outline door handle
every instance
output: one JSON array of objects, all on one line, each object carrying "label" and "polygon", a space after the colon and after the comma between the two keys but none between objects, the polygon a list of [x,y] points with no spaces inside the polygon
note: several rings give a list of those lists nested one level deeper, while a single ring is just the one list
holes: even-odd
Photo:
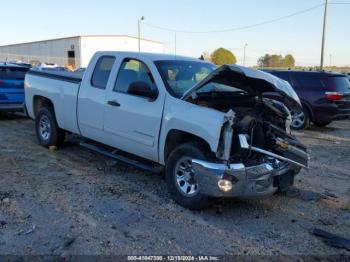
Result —
[{"label": "door handle", "polygon": [[114,100],[111,101],[108,101],[107,104],[111,106],[118,107],[122,106],[116,101]]}]

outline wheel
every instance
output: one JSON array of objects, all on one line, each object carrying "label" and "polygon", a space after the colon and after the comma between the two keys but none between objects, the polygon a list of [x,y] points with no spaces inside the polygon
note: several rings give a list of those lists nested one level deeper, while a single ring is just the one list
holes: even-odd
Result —
[{"label": "wheel", "polygon": [[291,111],[292,119],[291,128],[295,130],[299,130],[306,129],[310,127],[310,117],[309,113],[307,109],[303,107],[303,109],[298,111],[294,111],[294,110]]},{"label": "wheel", "polygon": [[314,120],[313,124],[318,127],[324,127],[330,124],[332,122],[316,122],[318,121],[315,122]]},{"label": "wheel", "polygon": [[41,108],[35,119],[36,129],[36,134],[40,145],[47,147],[54,146],[58,147],[62,145],[64,141],[65,137],[65,131],[59,128],[54,114],[52,109],[48,108]]},{"label": "wheel", "polygon": [[175,202],[186,208],[198,210],[206,207],[209,203],[209,197],[201,194],[199,186],[195,178],[195,173],[192,167],[192,159],[206,160],[205,151],[200,143],[186,143],[179,146],[174,150],[170,154],[166,164],[166,181],[168,190]]}]

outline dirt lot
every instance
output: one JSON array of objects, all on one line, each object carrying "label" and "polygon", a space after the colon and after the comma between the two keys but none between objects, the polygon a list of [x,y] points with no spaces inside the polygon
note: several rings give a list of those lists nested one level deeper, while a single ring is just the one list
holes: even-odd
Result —
[{"label": "dirt lot", "polygon": [[337,122],[326,128],[320,128],[298,133],[297,136],[309,147],[312,159],[309,172],[303,171],[296,181],[296,189],[285,195],[276,195],[270,198],[259,200],[235,200],[217,201],[212,208],[202,211],[189,211],[175,204],[170,198],[165,188],[165,182],[161,176],[136,170],[81,148],[71,138],[64,148],[54,151],[50,151],[37,145],[34,129],[34,123],[30,120],[7,115],[0,120],[0,254],[70,255],[93,254],[153,254],[206,254],[219,255],[223,254],[282,255],[350,255],[348,251],[327,246],[321,239],[309,233],[315,227],[346,237],[350,237],[350,122]]}]

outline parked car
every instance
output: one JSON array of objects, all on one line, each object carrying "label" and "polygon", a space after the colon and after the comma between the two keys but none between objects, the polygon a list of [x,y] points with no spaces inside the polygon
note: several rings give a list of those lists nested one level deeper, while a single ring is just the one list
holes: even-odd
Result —
[{"label": "parked car", "polygon": [[22,112],[24,111],[24,80],[26,72],[30,69],[30,65],[20,64],[4,63],[0,63],[0,111]]},{"label": "parked car", "polygon": [[198,209],[208,204],[211,197],[258,197],[272,195],[278,190],[285,190],[293,184],[294,178],[302,168],[308,166],[308,155],[305,147],[290,134],[289,127],[291,119],[289,111],[283,103],[262,98],[263,92],[276,92],[280,94],[283,102],[292,107],[300,107],[300,101],[290,85],[285,81],[266,73],[243,67],[232,65],[223,66],[215,70],[215,65],[195,59],[170,55],[123,52],[97,52],[82,77],[76,73],[67,73],[31,71],[26,75],[26,102],[29,116],[35,120],[36,132],[39,143],[45,147],[60,146],[64,141],[66,131],[80,135],[89,141],[81,144],[87,148],[147,170],[159,170],[164,168],[168,190],[175,201],[187,208]]},{"label": "parked car", "polygon": [[41,63],[37,65],[34,69],[40,71],[69,71],[66,67],[58,66],[57,64],[49,63]]},{"label": "parked car", "polygon": [[10,60],[12,61],[7,61],[8,63],[13,64],[20,65],[31,68],[33,66],[29,63],[24,62],[21,60]]},{"label": "parked car", "polygon": [[350,73],[347,73],[346,75],[349,81],[350,81]]},{"label": "parked car", "polygon": [[344,74],[319,71],[299,71],[287,70],[285,71],[267,71],[270,73],[290,83],[299,97],[303,106],[303,110],[299,111],[292,110],[292,123],[291,125],[293,129],[301,129],[308,128],[312,121],[314,125],[322,127],[326,126],[335,120],[350,118],[350,84],[347,78]]}]

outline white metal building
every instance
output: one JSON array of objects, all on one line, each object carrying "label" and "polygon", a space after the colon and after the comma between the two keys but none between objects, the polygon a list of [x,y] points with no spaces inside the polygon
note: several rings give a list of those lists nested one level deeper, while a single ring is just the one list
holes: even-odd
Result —
[{"label": "white metal building", "polygon": [[[46,63],[53,63],[62,66],[70,66],[74,68],[85,67],[87,66],[93,54],[97,51],[138,51],[138,38],[125,35],[88,35],[84,36],[76,36],[47,40],[25,43],[0,46],[0,61],[20,60],[24,62],[33,64],[41,62]],[[164,49],[163,44],[159,42],[143,39],[141,39],[141,51],[144,52],[163,53]]]}]

